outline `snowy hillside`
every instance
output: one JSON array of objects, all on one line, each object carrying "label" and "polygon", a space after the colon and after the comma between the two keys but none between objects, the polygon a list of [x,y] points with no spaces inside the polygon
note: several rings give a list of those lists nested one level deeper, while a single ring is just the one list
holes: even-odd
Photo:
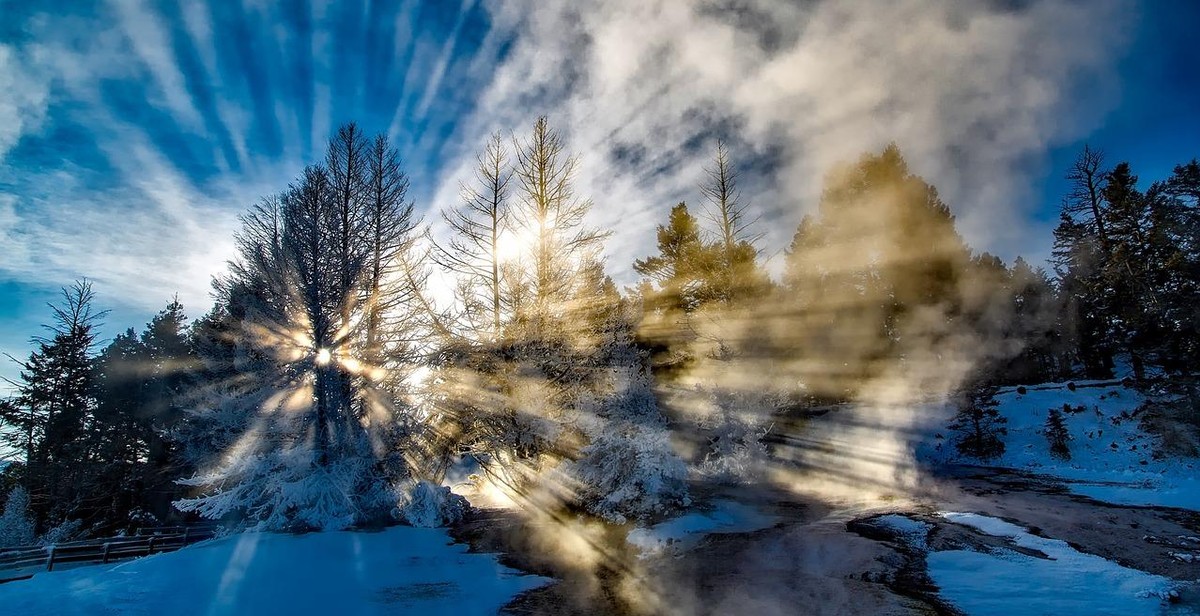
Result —
[{"label": "snowy hillside", "polygon": [[27,616],[107,613],[205,615],[325,613],[351,615],[410,613],[433,614],[493,614],[518,593],[548,583],[545,578],[522,575],[499,564],[494,556],[467,553],[467,546],[453,543],[443,530],[397,527],[380,532],[333,532],[299,535],[247,533],[203,543],[180,551],[151,556],[113,566],[93,566],[36,575],[30,580],[0,585],[0,612]]},{"label": "snowy hillside", "polygon": [[[1005,453],[999,458],[983,462],[959,455],[954,446],[954,435],[944,430],[930,436],[916,450],[923,461],[976,464],[1013,469],[1062,479],[1072,492],[1117,504],[1165,506],[1200,509],[1200,481],[1195,477],[1200,459],[1158,455],[1158,437],[1143,430],[1138,409],[1147,399],[1135,390],[1119,386],[1092,387],[1096,383],[1080,382],[1073,391],[1064,384],[1051,384],[1021,393],[1015,389],[1006,390],[997,396],[999,414],[1006,418]],[[1069,460],[1052,457],[1046,433],[1046,421],[1051,408],[1061,413],[1069,435]]]}]

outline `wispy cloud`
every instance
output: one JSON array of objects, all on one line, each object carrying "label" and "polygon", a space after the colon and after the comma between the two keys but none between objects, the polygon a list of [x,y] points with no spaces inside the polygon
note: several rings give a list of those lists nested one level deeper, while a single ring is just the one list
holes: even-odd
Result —
[{"label": "wispy cloud", "polygon": [[596,202],[595,223],[614,228],[609,269],[623,282],[631,282],[630,261],[651,251],[654,228],[674,201],[698,199],[697,185],[716,138],[726,138],[745,167],[743,190],[760,212],[768,255],[783,247],[803,212],[813,209],[828,166],[895,140],[919,172],[941,188],[973,245],[1005,254],[1045,252],[1048,234],[1018,229],[1029,210],[1036,165],[1049,147],[1076,137],[1095,123],[1112,103],[1113,65],[1124,44],[1116,15],[1131,8],[1122,0],[1021,2],[909,0],[888,3],[836,2],[605,0],[585,4],[494,0],[437,6],[409,2],[399,6],[311,3],[300,11],[259,3],[185,3],[176,11],[149,3],[114,0],[109,4],[21,17],[23,36],[0,41],[0,180],[0,238],[6,246],[0,277],[49,286],[88,274],[120,302],[150,310],[178,290],[197,312],[206,308],[208,281],[229,253],[237,212],[260,195],[281,188],[321,148],[334,123],[358,118],[368,131],[390,131],[403,146],[419,204],[432,210],[451,204],[489,132],[527,130],[536,116],[547,113],[582,157],[581,191]]}]

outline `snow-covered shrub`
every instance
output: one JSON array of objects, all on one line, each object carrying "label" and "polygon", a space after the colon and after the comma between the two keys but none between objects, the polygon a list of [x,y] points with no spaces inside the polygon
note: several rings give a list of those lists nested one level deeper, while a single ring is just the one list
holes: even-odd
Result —
[{"label": "snow-covered shrub", "polygon": [[446,526],[462,520],[471,508],[466,498],[452,492],[450,488],[422,480],[415,484],[409,493],[407,501],[398,508],[399,517],[412,526],[430,528]]},{"label": "snow-covered shrub", "polygon": [[38,544],[46,546],[53,545],[82,538],[83,533],[81,533],[82,522],[79,520],[66,520],[45,532],[42,536],[38,538]]},{"label": "snow-covered shrub", "polygon": [[177,482],[197,489],[197,495],[174,502],[179,510],[257,530],[336,530],[387,519],[397,500],[390,481],[383,476],[369,436],[352,426],[331,426],[331,436],[323,459],[312,437],[311,395],[301,388],[281,391],[258,387],[245,392],[215,392],[204,409],[196,411],[196,423],[213,429],[190,436],[189,440],[218,439],[199,448],[216,457],[213,461],[197,456],[196,463],[207,470]]},{"label": "snow-covered shrub", "polygon": [[565,465],[563,471],[577,483],[576,498],[581,505],[593,513],[616,523],[623,523],[629,519],[644,519],[665,513],[687,502],[686,465],[673,453],[666,424],[660,413],[647,376],[635,366],[614,370],[612,391],[608,396],[592,395],[580,401],[583,428],[590,441],[581,451],[582,457]]},{"label": "snow-covered shrub", "polygon": [[162,524],[159,518],[152,513],[140,507],[138,507],[129,512],[128,521],[134,526],[158,526]]},{"label": "snow-covered shrub", "polygon": [[371,480],[371,457],[345,457],[320,466],[314,461],[315,455],[310,447],[296,445],[274,451],[264,451],[233,459],[215,472],[179,481],[183,485],[207,487],[213,490],[203,496],[176,501],[175,506],[183,512],[194,512],[210,520],[237,519],[257,530],[340,530],[373,520],[376,513],[394,501],[383,483]]},{"label": "snow-covered shrub", "polygon": [[658,422],[619,421],[611,423],[582,451],[584,457],[570,465],[572,476],[581,484],[577,494],[583,505],[593,513],[616,523],[623,523],[630,519],[644,519],[663,514],[687,502],[686,466],[671,450],[668,430]]},{"label": "snow-covered shrub", "polygon": [[22,486],[17,486],[10,491],[7,497],[3,513],[0,517],[0,547],[7,547],[32,544],[34,540],[34,524],[29,513],[29,497],[27,492]]},{"label": "snow-covered shrub", "polygon": [[701,391],[708,396],[713,405],[713,410],[701,420],[700,427],[708,436],[709,447],[698,469],[702,474],[722,481],[751,482],[759,479],[769,453],[763,439],[771,430],[770,418],[776,406],[774,394],[767,392],[752,392],[722,388]]}]

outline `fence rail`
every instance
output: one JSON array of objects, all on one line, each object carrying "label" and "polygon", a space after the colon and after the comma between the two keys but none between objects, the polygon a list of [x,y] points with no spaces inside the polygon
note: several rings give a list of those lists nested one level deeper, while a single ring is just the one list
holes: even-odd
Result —
[{"label": "fence rail", "polygon": [[56,565],[84,563],[104,564],[115,561],[177,550],[190,544],[212,538],[216,527],[155,527],[139,529],[134,536],[84,540],[45,546],[19,546],[0,549],[0,583],[27,578],[32,575],[31,569],[43,569],[51,572]]}]

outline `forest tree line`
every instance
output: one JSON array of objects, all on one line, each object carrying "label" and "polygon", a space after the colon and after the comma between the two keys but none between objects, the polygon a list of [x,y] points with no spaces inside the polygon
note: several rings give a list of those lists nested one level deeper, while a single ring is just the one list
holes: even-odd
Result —
[{"label": "forest tree line", "polygon": [[[0,474],[0,494],[13,494],[0,525],[0,543],[22,543],[44,532],[101,534],[198,517],[265,529],[340,528],[405,521],[414,489],[465,472],[544,506],[573,508],[617,522],[656,516],[686,502],[689,471],[751,481],[771,416],[794,408],[859,401],[886,378],[963,392],[977,418],[987,412],[986,387],[1072,378],[1110,378],[1126,359],[1140,384],[1162,374],[1188,374],[1200,354],[1200,167],[1194,159],[1143,190],[1127,162],[1109,166],[1098,151],[1086,147],[1072,167],[1055,239],[1053,271],[976,252],[956,232],[954,217],[933,186],[911,172],[896,145],[829,170],[816,211],[801,221],[784,255],[782,277],[767,275],[755,206],[741,197],[734,154],[719,144],[694,203],[664,204],[655,246],[632,265],[643,280],[621,291],[605,273],[605,231],[587,223],[592,201],[575,189],[580,161],[543,117],[522,137],[494,135],[482,148],[458,206],[440,213],[443,233],[435,234],[416,217],[398,152],[385,136],[368,137],[353,123],[338,129],[322,161],[242,214],[236,257],[214,282],[215,306],[193,322],[173,300],[139,332],[129,328],[101,347],[96,333],[103,317],[87,280],[65,288],[45,335],[21,363],[16,395],[0,403],[3,444],[19,454]],[[664,388],[682,388],[704,402],[702,414],[683,415],[663,403]],[[697,451],[676,453],[670,444],[673,432],[701,434]],[[453,301],[439,301],[430,290],[431,279],[453,279]]]}]

